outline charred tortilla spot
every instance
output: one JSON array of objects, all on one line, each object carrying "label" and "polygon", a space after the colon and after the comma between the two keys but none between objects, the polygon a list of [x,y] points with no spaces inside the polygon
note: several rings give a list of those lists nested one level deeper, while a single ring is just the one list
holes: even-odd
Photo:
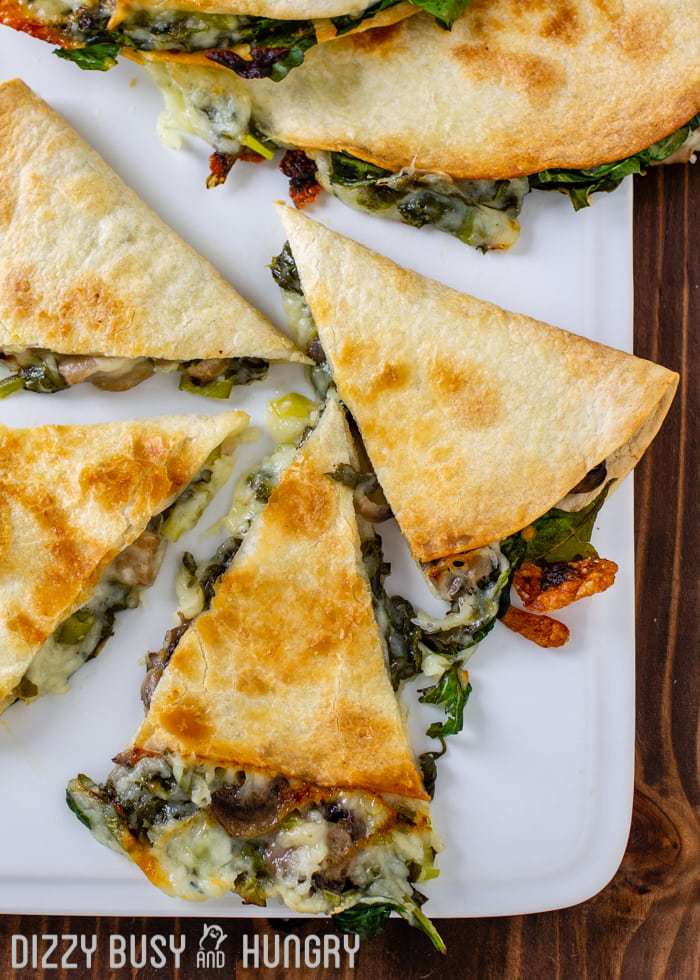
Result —
[{"label": "charred tortilla spot", "polygon": [[129,329],[135,316],[135,311],[127,307],[112,291],[109,284],[94,275],[86,275],[76,280],[75,285],[65,292],[57,305],[57,321],[65,333],[74,331],[77,325],[93,329],[99,329],[103,335],[116,341],[123,337],[124,331]]},{"label": "charred tortilla spot", "polygon": [[358,50],[364,52],[370,51],[377,54],[388,55],[397,47],[397,43],[402,31],[401,22],[353,34],[349,36],[346,43],[350,43]]},{"label": "charred tortilla spot", "polygon": [[22,268],[16,269],[10,267],[5,274],[2,293],[8,297],[8,305],[13,306],[19,316],[30,317],[34,311],[37,305],[32,283],[32,270]]},{"label": "charred tortilla spot", "polygon": [[411,376],[411,370],[408,362],[387,362],[381,368],[378,373],[372,377],[369,387],[371,387],[373,394],[378,394],[389,391],[394,391],[404,389],[409,385]]},{"label": "charred tortilla spot", "polygon": [[[201,748],[201,743],[210,737],[213,731],[208,720],[208,713],[206,705],[197,700],[191,698],[176,703],[162,711],[159,716],[159,722],[163,729],[177,738],[184,745],[196,745]],[[177,692],[173,691],[173,695]]]},{"label": "charred tortilla spot", "polygon": [[0,557],[7,553],[11,553],[12,539],[12,525],[10,508],[3,495],[4,488],[0,483]]},{"label": "charred tortilla spot", "polygon": [[346,369],[361,367],[364,373],[367,365],[371,365],[377,362],[378,352],[377,346],[370,339],[353,339],[349,338],[341,341],[334,359],[339,368]]},{"label": "charred tortilla spot", "polygon": [[509,87],[524,93],[532,104],[538,106],[547,106],[565,84],[566,76],[562,67],[551,60],[540,56],[502,49],[495,44],[486,41],[480,44],[469,43],[458,46],[450,53],[460,64],[465,72],[477,81]]},{"label": "charred tortilla spot", "polygon": [[540,33],[545,37],[555,38],[563,42],[571,44],[575,42],[581,34],[580,21],[576,6],[569,0],[560,0],[552,5],[552,13],[546,20]]},{"label": "charred tortilla spot", "polygon": [[48,634],[42,629],[34,623],[32,619],[23,612],[19,612],[14,616],[9,618],[7,622],[8,629],[21,637],[27,645],[39,645],[44,642]]},{"label": "charred tortilla spot", "polygon": [[607,19],[611,21],[618,21],[624,12],[624,0],[591,0],[594,7]]},{"label": "charred tortilla spot", "polygon": [[486,373],[476,365],[455,365],[443,360],[435,360],[429,368],[429,379],[439,394],[440,402],[444,408],[460,425],[473,430],[479,430],[494,427],[499,421],[503,412],[503,401],[500,393]]},{"label": "charred tortilla spot", "polygon": [[293,465],[285,474],[279,487],[274,490],[268,504],[268,519],[280,526],[288,533],[306,535],[312,532],[321,533],[330,525],[335,514],[335,491],[330,482],[324,479],[322,474],[310,474]]},{"label": "charred tortilla spot", "polygon": [[662,12],[651,6],[645,11],[635,11],[634,15],[626,15],[619,29],[619,41],[624,51],[631,59],[652,63],[659,61],[663,55],[671,51],[675,42],[669,35],[669,17]]},{"label": "charred tortilla spot", "polygon": [[235,686],[241,693],[248,694],[252,696],[264,696],[272,693],[273,689],[271,685],[265,679],[261,672],[252,667],[240,671],[235,680]]}]

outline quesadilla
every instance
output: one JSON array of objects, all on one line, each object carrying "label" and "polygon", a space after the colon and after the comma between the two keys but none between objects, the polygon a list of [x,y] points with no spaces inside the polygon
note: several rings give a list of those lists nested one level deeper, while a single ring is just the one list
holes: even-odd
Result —
[{"label": "quesadilla", "polygon": [[131,422],[0,430],[0,712],[17,700],[28,702],[46,694],[65,692],[69,677],[86,661],[95,657],[112,633],[117,612],[138,606],[140,593],[155,580],[167,540],[173,541],[196,523],[211,499],[231,473],[236,438],[248,423],[244,412],[232,412],[213,417],[182,416]]},{"label": "quesadilla", "polygon": [[85,381],[111,391],[127,390],[157,371],[179,371],[181,389],[223,399],[234,386],[263,377],[271,360],[304,361],[304,355],[228,285],[212,266],[176,235],[119,178],[67,123],[18,79],[0,85],[0,357],[14,373],[0,381],[0,398],[24,388],[40,392],[55,392]]},{"label": "quesadilla", "polygon": [[435,849],[425,788],[408,742],[401,712],[389,681],[350,490],[328,474],[355,459],[339,404],[330,396],[320,422],[266,487],[267,502],[243,521],[238,535],[224,543],[212,562],[189,566],[187,589],[180,591],[180,625],[168,634],[161,652],[149,655],[149,672],[142,691],[148,714],[128,749],[115,758],[117,766],[101,786],[81,774],[68,785],[68,804],[100,842],[127,856],[165,893],[194,901],[215,898],[232,891],[256,905],[277,897],[297,912],[338,914],[340,927],[362,930],[378,924],[394,909],[425,931],[440,950],[444,944],[422,912],[416,884],[435,875]]},{"label": "quesadilla", "polygon": [[[285,292],[293,326],[298,323],[325,390],[333,384],[357,423],[378,481],[413,555],[438,595],[450,604],[446,617],[408,616],[421,642],[441,657],[461,654],[481,640],[498,619],[543,646],[561,646],[568,638],[567,626],[543,615],[611,586],[618,566],[598,556],[591,542],[595,519],[605,499],[636,464],[659,429],[674,397],[679,375],[660,366],[452,290],[404,268],[282,205],[279,212],[289,241],[281,257],[273,261],[273,274]],[[525,608],[510,606],[511,583]],[[411,626],[408,639],[420,662]]]},{"label": "quesadilla", "polygon": [[[443,27],[449,27],[464,9],[469,0],[166,0],[102,0],[97,4],[84,0],[0,0],[0,23],[61,46],[55,53],[85,70],[107,70],[115,65],[119,52],[156,52],[167,59],[195,61],[205,64],[216,63],[244,78],[269,78],[277,82],[304,61],[305,53],[316,45],[347,34],[396,23],[423,8]],[[247,145],[257,148],[254,136]]]},{"label": "quesadilla", "polygon": [[700,4],[695,0],[630,0],[626,3],[572,0],[533,4],[515,0],[474,0],[449,33],[421,14],[389,27],[340,40],[310,52],[305,64],[279,87],[265,80],[250,82],[212,68],[152,62],[149,67],[166,100],[165,125],[206,139],[215,148],[210,184],[221,180],[240,153],[242,135],[252,128],[270,149],[288,148],[281,164],[298,205],[313,199],[322,188],[356,209],[418,227],[432,225],[479,249],[506,249],[518,239],[518,214],[529,189],[566,191],[576,208],[586,207],[593,192],[614,190],[626,175],[643,172],[652,164],[689,160],[700,144]]}]

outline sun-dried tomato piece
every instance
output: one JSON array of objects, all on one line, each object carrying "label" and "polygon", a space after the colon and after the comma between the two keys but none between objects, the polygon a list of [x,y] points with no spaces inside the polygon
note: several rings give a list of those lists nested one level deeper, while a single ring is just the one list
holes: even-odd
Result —
[{"label": "sun-dried tomato piece", "polygon": [[591,558],[574,561],[538,564],[531,562],[526,562],[516,571],[513,582],[518,595],[528,609],[543,612],[549,612],[565,607],[578,600],[607,590],[614,582],[618,567],[615,562],[601,558]]},{"label": "sun-dried tomato piece", "polygon": [[248,79],[267,78],[271,76],[275,63],[289,54],[289,48],[283,47],[251,47],[249,60],[230,50],[211,50],[206,53],[206,57],[216,63],[233,71],[241,77]]},{"label": "sun-dried tomato piece", "polygon": [[541,647],[547,648],[563,646],[569,639],[569,630],[566,625],[548,616],[541,616],[510,606],[500,620],[510,629]]},{"label": "sun-dried tomato piece", "polygon": [[298,209],[302,209],[317,198],[322,189],[317,180],[316,163],[302,150],[287,150],[280,161],[279,168],[289,179],[289,191],[291,199]]},{"label": "sun-dried tomato piece", "polygon": [[206,182],[207,188],[212,188],[224,184],[229,173],[236,161],[237,157],[233,154],[227,154],[216,152],[209,156],[209,164],[210,172]]},{"label": "sun-dried tomato piece", "polygon": [[234,164],[239,160],[244,162],[257,164],[263,162],[265,158],[253,150],[243,146],[237,154],[228,154],[216,152],[210,155],[209,160],[210,173],[206,182],[207,189],[222,185],[226,180]]}]

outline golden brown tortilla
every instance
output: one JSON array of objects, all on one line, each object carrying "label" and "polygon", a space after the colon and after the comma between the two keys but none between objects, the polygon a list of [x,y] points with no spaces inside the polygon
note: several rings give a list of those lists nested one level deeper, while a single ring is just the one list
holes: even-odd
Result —
[{"label": "golden brown tortilla", "polygon": [[340,395],[357,422],[380,483],[416,559],[422,562],[489,544],[525,527],[564,497],[596,465],[612,456],[611,473],[619,482],[636,463],[656,433],[673,399],[679,376],[666,368],[460,293],[401,267],[283,205],[278,208],[294,255],[304,291]]},{"label": "golden brown tortilla", "polygon": [[0,346],[40,347],[67,354],[96,354],[134,358],[143,356],[174,360],[250,356],[273,360],[308,361],[293,344],[227,284],[214,268],[161,221],[60,116],[18,79],[0,85]]},{"label": "golden brown tortilla", "polygon": [[227,437],[244,429],[248,418],[242,411],[214,416],[176,416],[150,420],[67,426],[47,426],[25,429],[0,428],[0,704],[14,689],[42,644],[62,621],[83,605],[113,558],[141,535],[152,516],[161,512],[178,496],[202,466],[211,451]]},{"label": "golden brown tortilla", "polygon": [[[389,27],[341,39],[308,52],[304,63],[279,84],[266,79],[243,82],[253,102],[253,115],[261,129],[278,142],[300,148],[345,151],[394,171],[413,165],[419,170],[445,172],[457,178],[512,178],[556,167],[587,168],[624,158],[650,146],[688,122],[700,109],[700,2],[694,0],[474,0],[449,32],[423,13]],[[187,69],[173,66],[180,85]]]},{"label": "golden brown tortilla", "polygon": [[340,786],[425,799],[425,791],[408,743],[400,710],[387,673],[382,643],[373,612],[371,594],[361,555],[352,491],[327,476],[339,464],[354,460],[346,425],[337,402],[331,398],[319,423],[281,479],[230,568],[219,581],[210,609],[199,616],[182,638],[153,697],[149,712],[133,744],[148,751],[179,753],[187,762],[204,761],[218,765],[246,767],[305,780],[319,786]]}]

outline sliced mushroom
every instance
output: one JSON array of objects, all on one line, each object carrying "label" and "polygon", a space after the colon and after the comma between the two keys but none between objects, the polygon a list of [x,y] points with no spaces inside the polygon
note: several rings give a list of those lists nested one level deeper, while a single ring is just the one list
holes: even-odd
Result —
[{"label": "sliced mushroom", "polygon": [[210,808],[211,812],[231,837],[256,837],[270,832],[279,822],[309,799],[310,791],[304,787],[293,789],[284,777],[278,777],[265,784],[262,788],[256,783],[246,780],[240,785],[231,785],[223,787],[213,793]]},{"label": "sliced mushroom", "polygon": [[228,366],[228,359],[218,358],[216,359],[205,359],[193,362],[185,366],[185,371],[189,377],[199,383],[204,384],[208,383],[214,380],[224,373]]},{"label": "sliced mushroom", "polygon": [[119,391],[127,390],[135,386],[152,375],[154,371],[153,362],[147,358],[130,359],[126,358],[74,355],[57,355],[58,364],[61,375],[69,386],[88,381],[102,390]]},{"label": "sliced mushroom", "polygon": [[164,541],[155,531],[145,530],[138,539],[125,549],[114,559],[110,572],[110,577],[129,587],[142,586],[147,586],[153,583],[160,566],[164,549]]}]

